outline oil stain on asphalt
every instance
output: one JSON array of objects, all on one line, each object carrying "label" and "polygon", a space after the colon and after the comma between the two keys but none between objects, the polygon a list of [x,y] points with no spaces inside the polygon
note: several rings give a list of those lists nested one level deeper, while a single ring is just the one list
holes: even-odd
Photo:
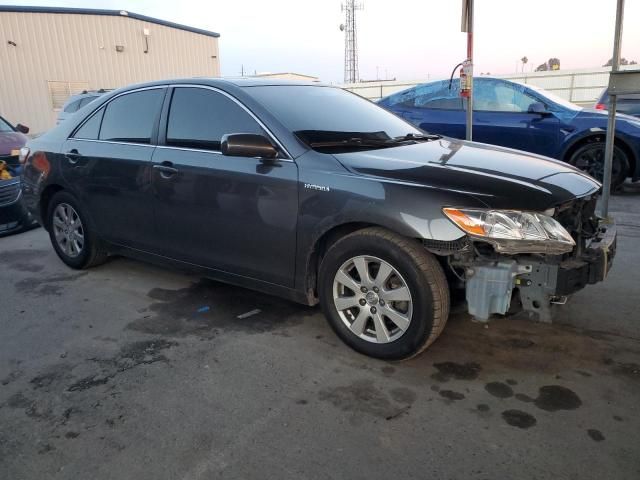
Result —
[{"label": "oil stain on asphalt", "polygon": [[14,284],[18,293],[24,293],[38,296],[61,295],[65,285],[78,279],[88,274],[88,272],[78,272],[80,273],[65,274],[61,274],[39,277],[29,277],[21,280]]},{"label": "oil stain on asphalt", "polygon": [[582,404],[581,399],[571,390],[565,387],[554,385],[540,387],[538,396],[533,402],[535,406],[543,410],[552,412],[560,410],[573,410],[579,408]]},{"label": "oil stain on asphalt", "polygon": [[45,265],[33,261],[43,259],[50,252],[46,250],[28,249],[17,249],[12,251],[7,251],[0,253],[0,264],[6,265],[11,269],[15,271],[22,272],[35,273],[43,270]]},{"label": "oil stain on asphalt", "polygon": [[102,366],[100,373],[85,377],[75,382],[66,389],[71,392],[82,391],[105,384],[119,374],[143,364],[147,365],[159,362],[168,362],[167,357],[159,352],[177,345],[177,342],[172,342],[162,339],[156,340],[140,341],[127,344],[122,347],[119,354],[112,358],[100,359],[96,358],[90,359]]},{"label": "oil stain on asphalt", "polygon": [[490,382],[485,385],[485,390],[490,394],[495,397],[504,399],[505,398],[511,398],[514,394],[513,389],[508,384],[500,382]]},{"label": "oil stain on asphalt", "polygon": [[528,413],[520,410],[511,409],[505,411],[501,414],[506,423],[512,426],[523,429],[527,429],[536,425],[537,421],[535,417]]},{"label": "oil stain on asphalt", "polygon": [[372,380],[364,379],[355,381],[349,385],[332,387],[321,390],[318,396],[321,401],[329,402],[335,407],[345,412],[357,414],[363,414],[387,420],[392,420],[397,418],[408,411],[417,398],[416,392],[405,388],[392,390],[388,394],[374,385]]},{"label": "oil stain on asphalt", "polygon": [[462,364],[451,362],[444,362],[440,363],[435,363],[434,367],[439,371],[431,376],[432,378],[441,382],[446,382],[451,379],[466,380],[473,380],[477,378],[481,370],[481,366],[478,363],[470,362]]},{"label": "oil stain on asphalt", "polygon": [[603,434],[598,430],[594,429],[590,429],[586,431],[588,432],[587,433],[591,439],[597,442],[600,442],[605,440],[605,438]]},{"label": "oil stain on asphalt", "polygon": [[[195,335],[205,338],[214,338],[220,329],[227,331],[233,330],[251,333],[264,333],[301,323],[305,315],[300,314],[300,306],[282,299],[205,279],[201,279],[184,288],[175,290],[155,288],[148,292],[148,297],[154,300],[142,317],[135,320],[128,325],[129,329],[145,333],[175,336]],[[237,318],[251,309],[257,313],[246,318]],[[308,311],[309,316],[313,311],[310,307]]]},{"label": "oil stain on asphalt", "polygon": [[465,395],[461,393],[450,390],[441,390],[440,392],[439,390],[439,395],[448,400],[454,401],[463,400],[465,397]]}]

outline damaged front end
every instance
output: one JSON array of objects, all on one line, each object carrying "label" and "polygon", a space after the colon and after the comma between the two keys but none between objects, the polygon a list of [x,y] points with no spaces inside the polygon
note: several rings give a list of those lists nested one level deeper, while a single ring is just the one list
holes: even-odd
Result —
[{"label": "damaged front end", "polygon": [[444,208],[442,212],[468,235],[447,250],[441,246],[424,244],[428,249],[445,256],[452,272],[464,282],[469,313],[478,320],[485,321],[493,314],[503,314],[523,309],[542,321],[550,322],[552,318],[552,305],[565,303],[570,295],[590,284],[601,282],[608,274],[616,249],[616,229],[614,224],[606,222],[595,214],[596,199],[595,195],[576,199],[543,212],[523,212],[517,211]]}]

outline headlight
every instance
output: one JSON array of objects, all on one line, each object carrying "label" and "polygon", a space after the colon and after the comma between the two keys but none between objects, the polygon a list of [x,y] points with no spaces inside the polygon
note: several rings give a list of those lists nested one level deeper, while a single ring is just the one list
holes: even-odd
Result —
[{"label": "headlight", "polygon": [[553,218],[542,213],[505,210],[469,209],[444,208],[443,212],[450,220],[469,235],[493,244],[496,251],[506,253],[565,253],[573,250],[575,243],[570,234]]}]

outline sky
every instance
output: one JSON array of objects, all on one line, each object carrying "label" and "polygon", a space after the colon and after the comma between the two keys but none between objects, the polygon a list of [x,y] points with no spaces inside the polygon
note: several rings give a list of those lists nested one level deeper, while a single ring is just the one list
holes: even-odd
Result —
[{"label": "sky", "polygon": [[[220,33],[220,60],[222,76],[238,76],[243,68],[245,74],[257,72],[296,72],[320,77],[324,82],[339,83],[343,80],[344,35],[338,28],[344,21],[340,0],[181,0],[177,1],[129,0],[69,0],[11,1],[3,0],[4,4],[103,8],[130,11]],[[475,0],[474,73],[507,74],[522,70],[521,57],[529,57],[524,71],[530,70],[552,57],[560,58],[562,69],[601,67],[612,55],[616,0]],[[466,35],[460,31],[461,0],[360,0],[364,7],[357,15],[360,78],[368,80],[390,78],[409,80],[445,77],[466,56]],[[622,56],[640,62],[640,0],[626,0]]]}]

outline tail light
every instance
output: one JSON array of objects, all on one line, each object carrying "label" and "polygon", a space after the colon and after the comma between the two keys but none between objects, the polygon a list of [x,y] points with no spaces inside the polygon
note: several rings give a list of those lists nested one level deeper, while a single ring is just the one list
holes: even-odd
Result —
[{"label": "tail light", "polygon": [[607,108],[607,106],[605,104],[601,103],[597,103],[595,106],[596,109],[601,110],[606,110]]},{"label": "tail light", "polygon": [[45,153],[41,151],[36,151],[38,152],[34,152],[33,157],[31,161],[31,165],[45,177],[48,176],[50,169],[50,164],[47,158]]},{"label": "tail light", "polygon": [[18,157],[19,161],[20,164],[24,164],[30,153],[30,149],[27,147],[22,147],[19,151]]}]

